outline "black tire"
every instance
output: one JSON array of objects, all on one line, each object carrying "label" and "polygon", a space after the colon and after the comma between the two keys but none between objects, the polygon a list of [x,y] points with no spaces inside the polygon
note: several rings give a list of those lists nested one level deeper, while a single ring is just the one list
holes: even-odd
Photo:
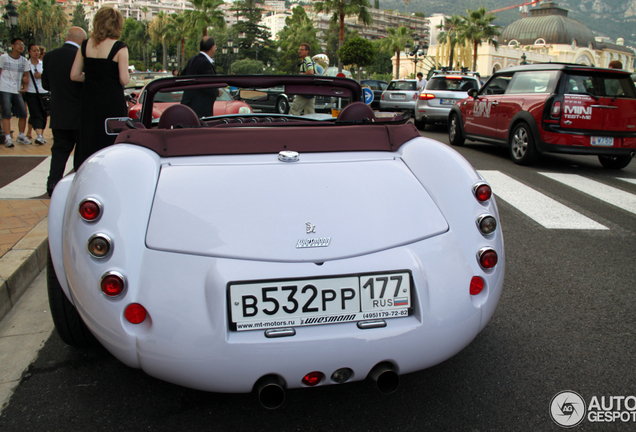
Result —
[{"label": "black tire", "polygon": [[281,114],[288,114],[289,112],[290,106],[289,102],[286,98],[282,97],[281,97],[276,101],[275,108],[276,113]]},{"label": "black tire", "polygon": [[449,118],[448,125],[449,141],[451,145],[456,146],[463,146],[465,142],[465,139],[461,128],[461,124],[458,115],[454,113],[451,113]]},{"label": "black tire", "polygon": [[94,336],[89,330],[85,324],[74,306],[67,298],[56,276],[49,250],[47,266],[47,285],[50,309],[52,317],[56,330],[62,341],[69,345],[77,347],[84,348],[99,346],[98,342]]},{"label": "black tire", "polygon": [[531,165],[537,158],[538,154],[535,145],[532,133],[528,124],[524,122],[519,122],[514,128],[510,137],[509,147],[511,159],[512,159],[514,163],[521,165]]},{"label": "black tire", "polygon": [[598,156],[600,162],[602,166],[608,169],[620,169],[624,168],[629,165],[632,159],[631,156],[614,156],[616,157],[608,156]]}]

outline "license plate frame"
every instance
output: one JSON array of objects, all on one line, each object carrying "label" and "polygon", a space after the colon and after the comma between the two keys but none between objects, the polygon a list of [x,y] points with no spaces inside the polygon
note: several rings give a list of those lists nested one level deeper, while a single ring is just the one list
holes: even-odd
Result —
[{"label": "license plate frame", "polygon": [[313,278],[273,279],[258,281],[249,281],[229,282],[227,286],[227,300],[230,329],[234,331],[266,330],[285,327],[296,327],[347,322],[355,322],[370,319],[396,318],[409,316],[412,312],[412,281],[411,272],[407,270],[388,271]]},{"label": "license plate frame", "polygon": [[404,100],[406,99],[406,95],[404,94],[391,94],[391,99],[394,100]]},{"label": "license plate frame", "polygon": [[614,145],[614,139],[613,137],[591,136],[590,139],[590,145],[594,146],[611,147]]},{"label": "license plate frame", "polygon": [[457,99],[442,98],[441,100],[440,98],[440,105],[454,105],[457,101]]}]

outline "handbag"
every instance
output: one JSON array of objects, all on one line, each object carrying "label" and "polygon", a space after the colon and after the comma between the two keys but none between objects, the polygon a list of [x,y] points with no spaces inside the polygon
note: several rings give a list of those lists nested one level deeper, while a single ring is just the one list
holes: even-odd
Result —
[{"label": "handbag", "polygon": [[38,94],[40,101],[40,103],[46,115],[49,116],[50,112],[50,97],[51,99],[50,93],[40,93],[38,87],[37,82],[34,76],[33,72],[30,67],[29,72],[33,81],[35,90],[36,90],[36,94]]}]

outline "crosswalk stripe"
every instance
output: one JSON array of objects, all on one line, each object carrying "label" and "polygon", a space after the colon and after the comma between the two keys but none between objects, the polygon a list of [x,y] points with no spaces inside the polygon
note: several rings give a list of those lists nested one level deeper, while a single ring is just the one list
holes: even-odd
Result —
[{"label": "crosswalk stripe", "polygon": [[493,191],[497,196],[546,228],[551,229],[576,229],[603,230],[608,228],[583,215],[551,198],[498,171],[483,170],[479,172],[490,185]]},{"label": "crosswalk stripe", "polygon": [[545,176],[566,185],[576,189],[602,201],[613,205],[636,215],[636,195],[632,194],[599,182],[574,174],[548,173],[539,173]]},{"label": "crosswalk stripe", "polygon": [[[51,157],[49,156],[33,169],[21,177],[8,184],[0,189],[0,199],[27,199],[41,196],[46,193],[46,187],[50,166]],[[73,169],[73,157],[70,157],[67,162],[65,172],[68,173]]]},{"label": "crosswalk stripe", "polygon": [[619,178],[620,180],[634,184],[636,184],[636,179],[632,178]]}]

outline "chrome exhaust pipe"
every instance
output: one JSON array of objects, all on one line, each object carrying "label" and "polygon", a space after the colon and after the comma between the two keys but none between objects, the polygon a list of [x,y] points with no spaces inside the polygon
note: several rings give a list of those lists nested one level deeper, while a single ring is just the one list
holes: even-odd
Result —
[{"label": "chrome exhaust pipe", "polygon": [[284,380],[280,376],[274,375],[266,375],[258,380],[254,387],[257,396],[260,404],[265,408],[271,410],[279,408],[283,403],[285,399],[285,391],[286,385]]},{"label": "chrome exhaust pipe", "polygon": [[399,385],[399,376],[396,371],[394,366],[388,362],[384,362],[376,365],[368,374],[368,378],[374,381],[379,391],[385,394],[390,394],[396,391]]},{"label": "chrome exhaust pipe", "polygon": [[636,152],[631,152],[630,155],[633,159],[636,155]]}]

